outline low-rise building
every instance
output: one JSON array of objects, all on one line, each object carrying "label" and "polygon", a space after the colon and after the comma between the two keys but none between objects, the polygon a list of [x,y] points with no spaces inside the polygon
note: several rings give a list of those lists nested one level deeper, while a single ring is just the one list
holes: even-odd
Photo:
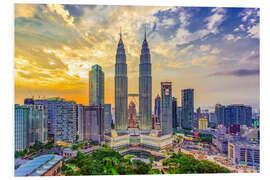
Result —
[{"label": "low-rise building", "polygon": [[22,165],[18,168],[15,171],[15,177],[34,176],[56,176],[61,174],[62,161],[63,157],[58,155],[52,154],[46,154],[48,155],[43,155],[36,158]]},{"label": "low-rise building", "polygon": [[62,154],[64,158],[72,158],[77,156],[78,151],[77,150],[73,150],[69,148],[66,148],[64,149]]},{"label": "low-rise building", "polygon": [[105,134],[105,141],[108,146],[114,149],[118,149],[127,147],[132,146],[139,146],[146,147],[152,149],[161,149],[166,147],[172,144],[173,138],[171,134],[167,135],[162,135],[160,130],[153,130],[149,133],[140,133],[140,131],[133,129],[134,130],[124,133],[120,133],[114,130],[113,130],[109,133]]},{"label": "low-rise building", "polygon": [[251,141],[236,140],[238,141],[234,141],[228,142],[228,160],[233,163],[236,164],[240,164],[250,166],[254,166],[259,167],[260,165],[260,153],[259,144],[250,142]]}]

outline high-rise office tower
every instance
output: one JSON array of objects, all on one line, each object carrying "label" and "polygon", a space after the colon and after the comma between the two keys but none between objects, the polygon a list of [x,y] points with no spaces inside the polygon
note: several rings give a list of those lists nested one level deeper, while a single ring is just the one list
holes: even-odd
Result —
[{"label": "high-rise office tower", "polygon": [[137,128],[136,113],[136,107],[133,101],[131,101],[129,105],[128,112],[128,122],[129,120],[128,127],[131,128]]},{"label": "high-rise office tower", "polygon": [[161,126],[162,134],[164,135],[171,134],[172,132],[172,83],[170,82],[161,82]]},{"label": "high-rise office tower", "polygon": [[15,108],[14,112],[15,118],[15,127],[14,125],[15,133],[15,137],[14,135],[15,141],[15,151],[21,151],[28,147],[29,146],[28,139],[29,119],[29,108],[15,104]]},{"label": "high-rise office tower", "polygon": [[[104,141],[104,107],[101,105],[97,105],[99,106],[86,106],[84,111],[88,113],[90,121],[89,121],[86,123],[89,129],[90,129],[89,134],[89,139],[96,141],[100,143],[100,142]],[[87,137],[88,139],[88,136]]]},{"label": "high-rise office tower", "polygon": [[40,142],[46,144],[48,141],[48,120],[47,111],[48,113],[46,106],[45,106],[41,104],[26,104],[25,107],[29,108],[29,124],[28,129],[29,137],[28,139],[29,145],[32,145],[36,143],[36,142]]},{"label": "high-rise office tower", "polygon": [[85,107],[81,104],[77,104],[76,107],[77,105],[76,111],[77,131],[78,136],[79,134],[79,139],[77,140],[81,141],[84,140],[85,127],[84,123],[85,124],[83,113],[84,112],[84,108],[82,107]]},{"label": "high-rise office tower", "polygon": [[55,98],[51,98],[40,100],[35,100],[35,104],[43,104],[48,110],[48,135],[55,144],[58,141],[68,142],[69,143],[73,143],[76,137],[76,106],[75,102],[71,101],[67,101],[58,97],[53,97]]},{"label": "high-rise office tower", "polygon": [[127,66],[126,61],[126,57],[124,45],[122,39],[122,35],[120,31],[120,39],[118,43],[117,53],[116,54],[115,75],[115,129],[118,131],[126,131],[128,126],[128,119],[127,106],[128,100],[127,96],[128,90]]},{"label": "high-rise office tower", "polygon": [[199,128],[199,120],[202,116],[201,115],[201,109],[199,106],[196,110],[196,112],[193,125],[194,128]]},{"label": "high-rise office tower", "polygon": [[112,122],[112,115],[111,108],[111,104],[104,104],[104,129],[105,131],[109,131],[111,130]]},{"label": "high-rise office tower", "polygon": [[178,127],[177,118],[177,99],[178,98],[172,97],[172,128],[176,129]]},{"label": "high-rise office tower", "polygon": [[220,104],[216,104],[215,107],[215,113],[217,120],[217,124],[221,124],[225,125],[225,106],[223,106]]},{"label": "high-rise office tower", "polygon": [[194,114],[194,89],[184,89],[181,91],[181,95],[182,111],[182,128],[185,129],[191,129],[193,128]]},{"label": "high-rise office tower", "polygon": [[182,114],[181,116],[182,112],[182,108],[183,107],[179,106],[177,108],[177,118],[178,128],[182,128],[181,127],[182,118],[181,120],[182,116]]},{"label": "high-rise office tower", "polygon": [[32,104],[28,104],[21,106],[16,104],[15,107],[15,150],[19,150],[20,151],[36,143],[36,142],[47,143],[48,139],[48,131],[47,110],[44,105]]},{"label": "high-rise office tower", "polygon": [[161,111],[160,107],[161,99],[159,95],[157,95],[156,99],[155,97],[155,102],[154,113],[157,117],[157,123],[160,123],[160,115]]},{"label": "high-rise office tower", "polygon": [[142,46],[140,58],[139,71],[139,110],[140,124],[140,128],[141,130],[146,132],[151,131],[152,125],[152,86],[151,65],[151,58],[147,40],[146,37],[146,31],[145,33],[144,40]]},{"label": "high-rise office tower", "polygon": [[101,66],[97,65],[92,66],[92,67],[89,73],[89,105],[103,105],[104,103],[104,73],[102,70]]},{"label": "high-rise office tower", "polygon": [[100,142],[104,140],[104,107],[103,105],[91,106],[84,106],[80,105],[78,106],[79,118],[79,123],[78,127],[79,140],[90,140],[90,139],[94,141]]},{"label": "high-rise office tower", "polygon": [[229,128],[231,124],[232,125],[237,125],[235,124],[243,125],[247,125],[248,127],[252,127],[252,108],[249,106],[244,105],[240,104],[231,105],[225,106],[218,104],[215,107],[215,114],[217,119],[217,123],[219,124],[223,124],[226,128]]}]

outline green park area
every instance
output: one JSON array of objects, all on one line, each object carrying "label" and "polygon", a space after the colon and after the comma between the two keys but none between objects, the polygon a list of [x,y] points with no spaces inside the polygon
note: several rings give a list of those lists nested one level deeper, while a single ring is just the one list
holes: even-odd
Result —
[{"label": "green park area", "polygon": [[198,160],[191,156],[187,155],[185,155],[179,152],[178,154],[174,154],[169,158],[163,161],[163,166],[168,166],[167,170],[166,168],[166,173],[171,174],[187,174],[206,173],[229,173],[231,172],[227,169],[211,162],[206,160],[201,160],[203,161]]},{"label": "green park area", "polygon": [[[106,147],[94,151],[88,155],[79,152],[75,158],[63,162],[62,170],[62,174],[68,176],[91,175],[116,175],[155,174],[162,174],[160,170],[152,168],[153,161],[149,164],[147,164],[142,161],[136,159],[131,161],[132,155],[127,155],[123,156],[118,152]],[[180,153],[176,154],[172,153],[169,153],[171,157],[163,161],[163,166],[166,167],[165,172],[169,174],[179,174],[202,173],[228,173],[231,172],[227,169],[208,161],[199,161],[192,157]]]}]

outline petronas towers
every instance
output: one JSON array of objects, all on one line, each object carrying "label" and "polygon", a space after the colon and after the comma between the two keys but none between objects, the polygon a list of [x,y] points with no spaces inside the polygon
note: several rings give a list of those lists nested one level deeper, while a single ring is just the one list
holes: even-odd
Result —
[{"label": "petronas towers", "polygon": [[[151,130],[152,118],[152,87],[151,64],[151,58],[147,40],[146,38],[146,34],[145,32],[144,40],[142,46],[140,58],[139,73],[139,112],[140,130],[143,132],[148,132]],[[126,57],[124,45],[122,39],[122,35],[120,31],[120,39],[118,45],[116,56],[115,73],[115,129],[118,131],[126,131],[128,127],[127,102],[128,104],[128,83],[127,70]]]},{"label": "petronas towers", "polygon": [[126,131],[128,127],[128,116],[127,112],[128,94],[128,85],[127,70],[126,57],[124,45],[122,39],[122,35],[120,31],[120,39],[118,45],[116,56],[115,73],[115,129],[118,131]]},{"label": "petronas towers", "polygon": [[152,85],[151,66],[150,51],[148,45],[148,43],[146,38],[146,34],[145,32],[144,40],[142,46],[140,58],[139,73],[139,107],[140,125],[140,129],[143,131],[150,131],[152,127]]}]

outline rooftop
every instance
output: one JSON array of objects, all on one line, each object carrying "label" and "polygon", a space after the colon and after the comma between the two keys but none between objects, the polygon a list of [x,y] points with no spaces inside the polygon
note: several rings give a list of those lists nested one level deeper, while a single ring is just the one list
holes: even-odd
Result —
[{"label": "rooftop", "polygon": [[46,155],[40,156],[22,165],[17,169],[15,171],[15,177],[26,176],[40,176],[47,171],[61,160],[62,160],[63,157],[58,155],[53,154],[50,154]]}]

